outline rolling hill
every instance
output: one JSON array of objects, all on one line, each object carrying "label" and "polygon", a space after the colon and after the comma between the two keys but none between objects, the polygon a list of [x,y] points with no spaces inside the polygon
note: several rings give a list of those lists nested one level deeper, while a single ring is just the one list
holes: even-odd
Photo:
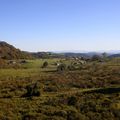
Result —
[{"label": "rolling hill", "polygon": [[0,41],[0,58],[3,59],[28,59],[32,58],[31,54],[20,50],[11,45],[6,42],[2,41]]}]

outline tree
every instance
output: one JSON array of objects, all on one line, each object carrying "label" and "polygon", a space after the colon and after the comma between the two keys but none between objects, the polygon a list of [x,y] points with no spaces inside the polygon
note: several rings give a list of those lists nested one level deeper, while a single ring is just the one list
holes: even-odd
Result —
[{"label": "tree", "polygon": [[106,60],[107,58],[107,53],[104,52],[102,55],[103,59]]},{"label": "tree", "polygon": [[60,72],[67,70],[66,69],[66,64],[61,64],[57,67],[57,71]]},{"label": "tree", "polygon": [[100,61],[101,59],[102,58],[98,55],[94,55],[91,59],[93,61]]},{"label": "tree", "polygon": [[48,62],[46,61],[45,61],[42,66],[42,68],[46,68],[48,66]]}]

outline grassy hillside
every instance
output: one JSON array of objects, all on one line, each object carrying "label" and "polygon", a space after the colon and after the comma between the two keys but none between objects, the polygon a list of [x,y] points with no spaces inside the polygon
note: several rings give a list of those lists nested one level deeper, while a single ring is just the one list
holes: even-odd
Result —
[{"label": "grassy hillside", "polygon": [[28,59],[32,58],[32,57],[29,53],[21,51],[22,50],[17,49],[13,46],[3,41],[0,41],[0,58],[3,59]]}]

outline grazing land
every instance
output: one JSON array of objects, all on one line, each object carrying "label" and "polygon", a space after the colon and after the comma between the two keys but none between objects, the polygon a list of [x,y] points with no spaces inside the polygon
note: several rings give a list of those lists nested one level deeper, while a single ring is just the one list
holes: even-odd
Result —
[{"label": "grazing land", "polygon": [[[67,58],[68,59],[62,58],[52,58],[48,59],[42,59],[24,60],[24,62],[20,62],[21,60],[13,60],[15,65],[9,65],[6,67],[0,69],[0,119],[3,120],[102,120],[100,119],[107,120],[119,120],[120,116],[120,58],[112,58],[101,62],[99,61],[88,61],[82,64],[75,59]],[[58,67],[60,63],[62,67]],[[7,59],[6,62],[10,62]]]}]

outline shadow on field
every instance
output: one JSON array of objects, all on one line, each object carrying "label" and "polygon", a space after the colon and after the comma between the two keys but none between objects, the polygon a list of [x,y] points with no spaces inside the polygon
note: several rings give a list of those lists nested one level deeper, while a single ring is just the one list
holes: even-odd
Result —
[{"label": "shadow on field", "polygon": [[85,93],[89,93],[87,94],[91,93],[95,93],[108,94],[120,93],[120,87],[116,88],[103,88],[95,90],[93,90],[85,92]]},{"label": "shadow on field", "polygon": [[55,70],[44,70],[43,72],[48,73],[52,73],[57,71]]}]

